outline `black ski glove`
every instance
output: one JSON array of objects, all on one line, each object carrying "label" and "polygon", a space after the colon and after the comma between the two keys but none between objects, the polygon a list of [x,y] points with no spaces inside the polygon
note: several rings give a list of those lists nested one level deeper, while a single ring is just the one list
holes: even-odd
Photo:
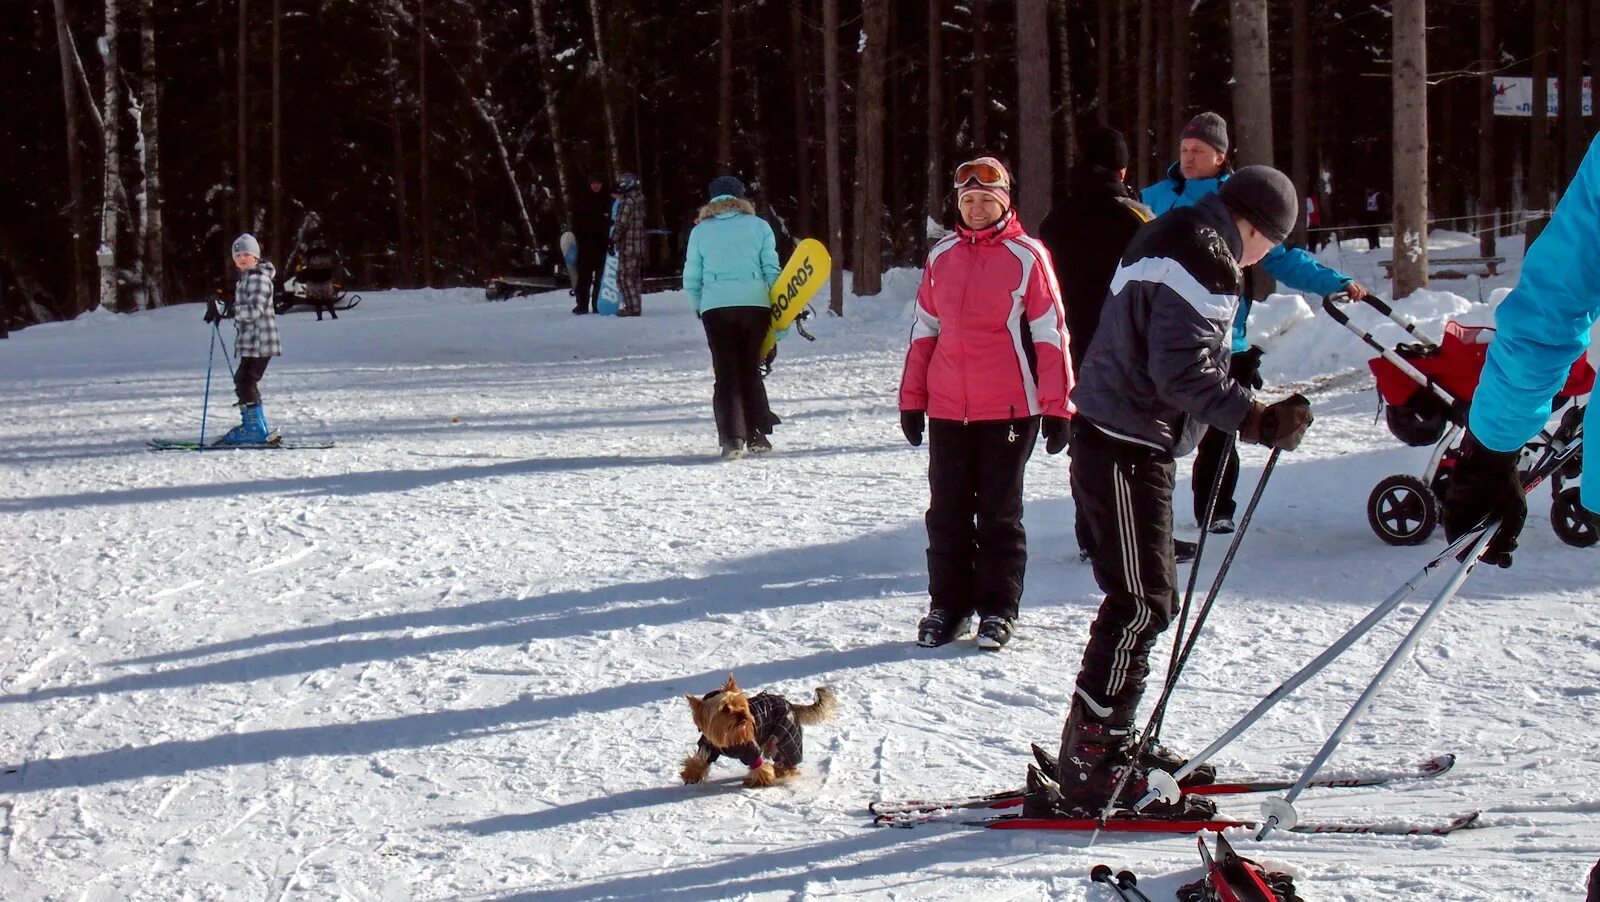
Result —
[{"label": "black ski glove", "polygon": [[1260,390],[1264,384],[1260,371],[1260,365],[1264,350],[1258,346],[1252,346],[1246,350],[1232,355],[1229,371],[1229,376],[1237,382],[1254,390]]},{"label": "black ski glove", "polygon": [[1044,415],[1041,422],[1041,433],[1045,438],[1045,451],[1052,456],[1059,453],[1068,447],[1070,435],[1070,421],[1064,417]]},{"label": "black ski glove", "polygon": [[1278,450],[1291,451],[1296,449],[1313,420],[1310,403],[1303,395],[1297,393],[1287,398],[1267,406],[1254,402],[1239,430],[1239,439],[1245,442],[1269,446]]},{"label": "black ski glove", "polygon": [[1482,525],[1487,520],[1500,520],[1500,525],[1486,547],[1481,559],[1486,563],[1501,567],[1509,567],[1527,516],[1526,496],[1518,470],[1519,452],[1498,452],[1485,448],[1469,431],[1462,442],[1461,449],[1447,480],[1442,518],[1448,540],[1452,541]]},{"label": "black ski glove", "polygon": [[925,411],[917,410],[908,410],[900,412],[900,423],[903,434],[910,445],[916,447],[922,444],[926,420]]}]

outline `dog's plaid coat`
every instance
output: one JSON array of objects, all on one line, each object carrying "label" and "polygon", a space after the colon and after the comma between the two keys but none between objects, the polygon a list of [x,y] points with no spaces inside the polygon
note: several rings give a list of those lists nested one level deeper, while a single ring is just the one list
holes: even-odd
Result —
[{"label": "dog's plaid coat", "polygon": [[782,696],[763,692],[749,698],[748,702],[755,725],[756,743],[724,749],[714,745],[702,733],[698,745],[708,764],[725,754],[738,759],[748,767],[754,767],[763,757],[770,758],[775,765],[793,768],[801,762],[803,755],[803,735],[801,726],[794,716],[791,703]]}]

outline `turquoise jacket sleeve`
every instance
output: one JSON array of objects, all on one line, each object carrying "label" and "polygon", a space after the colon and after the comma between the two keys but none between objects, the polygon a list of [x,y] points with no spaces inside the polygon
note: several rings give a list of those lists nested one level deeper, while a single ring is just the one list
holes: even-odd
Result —
[{"label": "turquoise jacket sleeve", "polygon": [[690,234],[687,249],[682,281],[684,289],[693,303],[694,308],[698,313],[703,283],[703,260],[698,241],[700,231],[697,226]]},{"label": "turquoise jacket sleeve", "polygon": [[[1469,424],[1474,435],[1489,449],[1504,451],[1517,449],[1539,432],[1550,418],[1553,397],[1565,382],[1571,366],[1590,344],[1590,333],[1600,311],[1600,221],[1600,143],[1599,138],[1589,148],[1574,179],[1562,197],[1547,227],[1526,254],[1517,287],[1499,304],[1495,315],[1497,331],[1472,402]],[[1600,478],[1583,481],[1583,505],[1600,513]],[[1600,419],[1591,403],[1584,422],[1586,435],[1600,435]]]},{"label": "turquoise jacket sleeve", "polygon": [[1295,290],[1309,292],[1321,297],[1336,293],[1352,282],[1353,278],[1323,265],[1302,248],[1279,245],[1269,252],[1260,262],[1261,267],[1276,280]]},{"label": "turquoise jacket sleeve", "polygon": [[776,249],[775,236],[770,226],[764,221],[760,221],[764,229],[760,254],[760,263],[769,291],[776,282],[782,270],[782,265]]}]

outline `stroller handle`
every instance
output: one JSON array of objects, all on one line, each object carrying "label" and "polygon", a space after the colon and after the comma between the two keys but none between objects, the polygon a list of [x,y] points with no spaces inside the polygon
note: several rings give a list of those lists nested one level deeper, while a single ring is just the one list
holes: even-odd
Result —
[{"label": "stroller handle", "polygon": [[[1460,416],[1462,402],[1390,347],[1377,340],[1373,335],[1351,321],[1349,315],[1337,306],[1340,301],[1349,302],[1354,300],[1345,290],[1325,296],[1322,306],[1332,319],[1341,324],[1419,385],[1432,393]],[[1424,334],[1418,331],[1414,324],[1401,320],[1389,305],[1374,295],[1369,294],[1360,300],[1384,315],[1429,349],[1437,349],[1438,345]]]},{"label": "stroller handle", "polygon": [[[1369,293],[1359,300],[1369,306],[1399,326],[1415,339],[1431,347],[1435,346],[1435,342],[1417,330],[1416,325],[1400,318],[1389,304],[1374,294]],[[1356,300],[1345,290],[1341,290],[1324,297],[1322,304],[1324,310],[1336,321],[1350,329],[1365,339],[1367,335],[1352,325],[1348,315],[1336,305],[1340,303],[1349,303]]]}]

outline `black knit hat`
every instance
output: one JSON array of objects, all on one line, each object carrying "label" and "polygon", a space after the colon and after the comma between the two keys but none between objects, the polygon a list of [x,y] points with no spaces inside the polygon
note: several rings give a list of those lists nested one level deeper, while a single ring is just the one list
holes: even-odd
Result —
[{"label": "black knit hat", "polygon": [[1217,113],[1208,111],[1196,115],[1185,125],[1180,134],[1180,139],[1193,138],[1203,141],[1216,149],[1220,153],[1227,154],[1230,148],[1226,121]]},{"label": "black knit hat", "polygon": [[723,175],[713,179],[708,188],[708,195],[712,199],[724,196],[730,196],[736,198],[744,198],[746,191],[744,184],[736,177],[729,175]]},{"label": "black knit hat", "polygon": [[1119,131],[1108,127],[1101,126],[1092,128],[1083,135],[1082,142],[1082,157],[1084,163],[1101,167],[1116,172],[1128,167],[1129,155],[1125,139]]},{"label": "black knit hat", "polygon": [[1285,174],[1269,166],[1253,165],[1241,168],[1224,182],[1219,192],[1221,200],[1234,214],[1246,220],[1275,243],[1282,243],[1294,228],[1299,218],[1299,205],[1296,191],[1292,182]]}]

